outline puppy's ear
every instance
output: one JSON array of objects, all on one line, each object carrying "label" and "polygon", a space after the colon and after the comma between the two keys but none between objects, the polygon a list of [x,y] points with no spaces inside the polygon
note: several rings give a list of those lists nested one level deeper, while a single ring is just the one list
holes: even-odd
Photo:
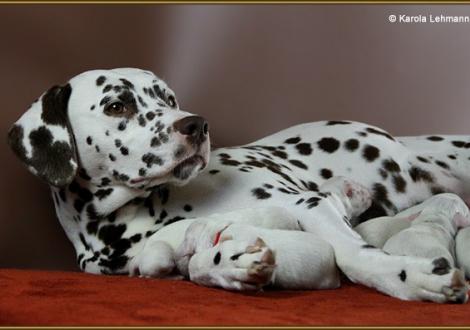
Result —
[{"label": "puppy's ear", "polygon": [[41,96],[13,126],[8,133],[8,142],[14,152],[27,166],[30,171],[52,185],[60,188],[70,183],[75,176],[77,169],[77,159],[73,136],[67,115],[68,102],[72,91],[72,87],[68,84],[64,86],[54,86]]}]

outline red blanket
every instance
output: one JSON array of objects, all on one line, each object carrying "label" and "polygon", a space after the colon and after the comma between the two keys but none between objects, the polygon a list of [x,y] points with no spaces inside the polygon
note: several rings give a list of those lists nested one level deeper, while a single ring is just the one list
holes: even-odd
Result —
[{"label": "red blanket", "polygon": [[254,293],[239,293],[197,286],[191,282],[90,275],[82,273],[47,271],[0,270],[0,325],[7,325],[152,325],[156,326],[177,325],[318,325],[425,325],[429,326],[444,325],[470,325],[470,304],[462,305],[442,305],[424,302],[405,302],[385,296],[371,289],[349,283],[345,283],[341,289],[320,291],[269,291]]}]

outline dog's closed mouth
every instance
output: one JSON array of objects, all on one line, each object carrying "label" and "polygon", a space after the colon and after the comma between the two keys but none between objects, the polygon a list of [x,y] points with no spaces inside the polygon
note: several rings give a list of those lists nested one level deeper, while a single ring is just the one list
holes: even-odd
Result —
[{"label": "dog's closed mouth", "polygon": [[[201,164],[201,168],[203,168],[207,165],[203,157],[199,155],[194,155],[184,160],[173,168],[170,172],[177,178],[183,180],[187,179],[196,165]],[[152,178],[146,177],[141,177],[134,179],[130,180],[130,183],[137,184],[148,180],[158,178],[153,176]],[[168,174],[158,176],[163,177]]]},{"label": "dog's closed mouth", "polygon": [[191,173],[193,168],[197,165],[201,164],[203,169],[205,166],[205,161],[203,157],[199,155],[195,155],[191,157],[190,157],[179,164],[173,169],[173,175],[177,178],[184,180],[188,178]]}]

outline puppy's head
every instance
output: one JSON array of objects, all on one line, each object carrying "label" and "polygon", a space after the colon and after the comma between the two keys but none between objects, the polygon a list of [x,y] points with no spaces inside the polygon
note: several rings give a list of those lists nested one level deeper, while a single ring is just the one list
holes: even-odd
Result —
[{"label": "puppy's head", "polygon": [[53,186],[61,187],[71,183],[76,174],[98,186],[117,185],[139,190],[147,190],[155,185],[170,182],[180,185],[186,183],[207,165],[210,146],[207,122],[203,118],[180,110],[173,91],[160,79],[150,72],[131,68],[87,71],[73,78],[64,86],[54,86],[44,93],[12,127],[8,137],[10,146],[33,174],[37,175]]}]

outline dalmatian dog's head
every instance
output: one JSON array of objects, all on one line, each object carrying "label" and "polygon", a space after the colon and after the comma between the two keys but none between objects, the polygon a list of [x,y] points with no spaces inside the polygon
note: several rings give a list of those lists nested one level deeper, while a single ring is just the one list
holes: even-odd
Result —
[{"label": "dalmatian dog's head", "polygon": [[42,95],[14,125],[9,133],[9,143],[16,154],[28,167],[30,171],[55,187],[62,187],[71,183],[77,175],[99,187],[124,187],[131,190],[144,191],[162,183],[185,184],[207,165],[210,146],[207,122],[203,118],[180,110],[175,95],[166,83],[148,71],[130,68],[121,68],[110,70],[98,70],[88,71],[76,76],[63,86],[54,86]]}]

